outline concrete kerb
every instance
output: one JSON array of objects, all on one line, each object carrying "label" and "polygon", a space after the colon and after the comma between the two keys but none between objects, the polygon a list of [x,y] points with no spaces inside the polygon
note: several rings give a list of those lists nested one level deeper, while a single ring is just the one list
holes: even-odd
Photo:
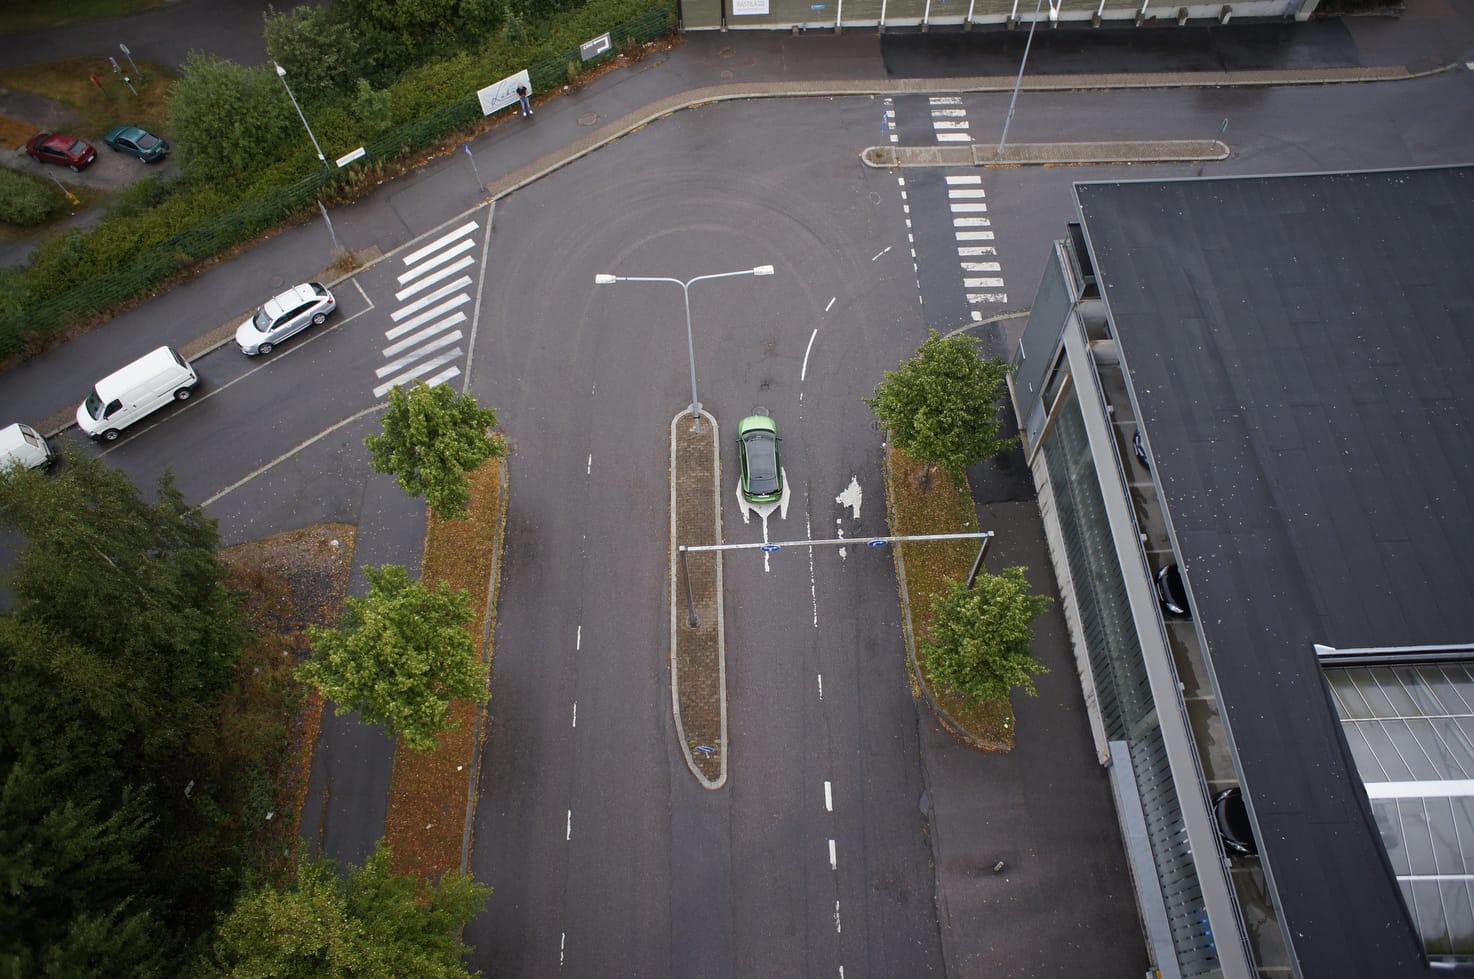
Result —
[{"label": "concrete kerb", "polygon": [[995,146],[978,144],[910,147],[887,145],[867,147],[860,155],[865,166],[883,169],[898,167],[979,167],[1001,165],[1086,165],[1093,164],[1199,162],[1225,160],[1230,154],[1229,147],[1218,139],[1204,140],[1110,141],[1054,143],[1015,143],[1006,145],[1001,151]]},{"label": "concrete kerb", "polygon": [[[722,568],[721,553],[712,553],[713,575],[701,579],[711,590],[703,589],[692,599],[696,607],[705,609],[711,622],[705,626],[708,638],[714,624],[717,683],[715,707],[719,715],[718,772],[714,778],[704,772],[694,756],[683,712],[683,701],[692,695],[689,689],[684,694],[680,681],[680,663],[683,640],[695,644],[702,635],[686,625],[681,562],[678,546],[683,542],[680,535],[680,495],[678,491],[681,476],[680,427],[688,421],[689,412],[684,410],[672,419],[670,430],[670,513],[669,578],[670,680],[672,708],[678,742],[688,767],[702,787],[715,790],[725,786],[728,772],[728,741]],[[711,470],[712,542],[722,541],[720,486],[721,482],[719,429],[715,418],[703,410],[699,417],[709,426]],[[697,471],[690,478],[699,479],[703,474]]]}]

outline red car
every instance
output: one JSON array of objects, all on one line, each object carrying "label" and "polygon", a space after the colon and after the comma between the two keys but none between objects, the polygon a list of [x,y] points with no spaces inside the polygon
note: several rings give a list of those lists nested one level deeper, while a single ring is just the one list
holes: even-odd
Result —
[{"label": "red car", "polygon": [[41,132],[32,137],[27,143],[25,149],[26,153],[39,161],[67,166],[75,172],[79,172],[91,164],[96,158],[96,150],[84,140],[61,134]]}]

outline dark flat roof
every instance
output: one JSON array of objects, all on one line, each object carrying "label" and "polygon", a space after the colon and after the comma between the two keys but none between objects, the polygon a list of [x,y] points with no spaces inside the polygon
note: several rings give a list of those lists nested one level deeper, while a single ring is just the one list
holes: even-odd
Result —
[{"label": "dark flat roof", "polygon": [[1280,177],[1076,184],[1077,199],[1177,540],[1193,601],[1261,834],[1262,859],[1276,887],[1282,923],[1304,976],[1329,977],[1429,975],[1350,760],[1312,648],[1458,644],[1474,638],[1474,166]]}]

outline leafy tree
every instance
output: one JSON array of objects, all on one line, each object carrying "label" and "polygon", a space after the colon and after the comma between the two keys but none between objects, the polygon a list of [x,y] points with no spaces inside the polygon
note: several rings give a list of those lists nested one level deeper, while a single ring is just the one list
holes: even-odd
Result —
[{"label": "leafy tree", "polygon": [[1030,696],[1037,694],[1031,678],[1047,669],[1031,652],[1033,619],[1044,612],[1053,599],[1029,593],[1024,567],[1009,567],[998,575],[980,574],[971,591],[965,583],[947,579],[945,592],[932,596],[931,605],[934,614],[929,637],[918,644],[930,678],[938,685],[979,701],[1006,701],[1012,688],[1022,686]]},{"label": "leafy tree", "polygon": [[375,90],[366,79],[359,78],[357,82],[357,92],[353,102],[355,114],[363,125],[372,132],[379,133],[388,128],[393,122],[393,96],[388,90]]},{"label": "leafy tree", "polygon": [[403,567],[388,565],[363,568],[370,587],[366,597],[347,597],[338,629],[310,628],[313,657],[297,669],[298,678],[315,687],[336,704],[339,715],[356,709],[368,723],[384,723],[407,746],[417,751],[434,748],[436,733],[452,725],[447,716],[453,697],[485,702],[487,695],[485,669],[464,626],[473,618],[465,592],[452,591],[443,581],[433,591],[410,579]]},{"label": "leafy tree", "polygon": [[382,841],[362,869],[350,868],[345,880],[331,861],[315,860],[301,864],[295,881],[285,889],[262,888],[241,897],[219,927],[214,950],[215,965],[225,976],[315,979],[324,976],[369,979],[409,976],[444,979],[470,976],[461,960],[469,950],[455,935],[484,905],[490,890],[464,875],[449,872],[435,885],[422,888],[418,880],[390,873],[391,854]]},{"label": "leafy tree", "polygon": [[1017,439],[998,437],[1002,426],[1000,402],[1006,392],[1007,367],[1001,359],[983,360],[976,351],[977,339],[960,333],[943,339],[934,329],[913,358],[902,363],[897,371],[888,371],[866,404],[874,411],[894,445],[909,455],[927,462],[960,479],[968,465],[1011,447]]},{"label": "leafy tree", "polygon": [[279,149],[298,121],[287,94],[271,66],[246,67],[199,52],[190,52],[170,95],[169,128],[179,150],[181,168],[193,180],[214,181],[234,178],[274,163]]},{"label": "leafy tree", "polygon": [[217,524],[198,507],[186,505],[169,474],[160,479],[157,501],[149,505],[125,475],[90,457],[69,457],[65,468],[52,475],[12,468],[0,474],[0,522],[22,533],[27,544],[7,576],[15,598],[13,617],[27,629],[12,636],[10,657],[50,678],[64,697],[74,698],[134,744],[144,765],[166,764],[190,735],[208,723],[211,706],[230,681],[244,633],[240,610],[224,584],[224,571],[216,556]]},{"label": "leafy tree", "polygon": [[498,422],[494,410],[481,408],[470,395],[458,395],[445,383],[430,387],[418,381],[408,390],[391,388],[381,436],[370,436],[364,441],[370,451],[373,470],[395,476],[397,483],[412,496],[424,496],[432,512],[439,518],[464,518],[469,495],[465,475],[489,458],[505,456],[505,445],[491,433]]},{"label": "leafy tree", "polygon": [[373,53],[363,51],[358,37],[349,24],[334,15],[329,7],[299,6],[287,13],[269,9],[265,14],[265,40],[269,59],[285,68],[295,96],[305,102],[312,102],[351,92],[354,79],[366,70],[362,60]]}]

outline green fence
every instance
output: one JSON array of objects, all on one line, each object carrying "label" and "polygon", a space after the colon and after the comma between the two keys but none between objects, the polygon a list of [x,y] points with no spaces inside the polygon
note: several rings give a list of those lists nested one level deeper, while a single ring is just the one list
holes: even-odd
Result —
[{"label": "green fence", "polygon": [[[0,359],[24,352],[32,343],[85,320],[146,296],[167,280],[230,247],[278,225],[351,180],[353,170],[369,164],[394,161],[458,131],[468,131],[483,117],[475,91],[366,143],[364,156],[344,170],[321,169],[269,194],[241,203],[230,211],[202,221],[140,251],[127,265],[0,316]],[[652,40],[671,32],[671,10],[653,10],[611,29],[611,57],[627,45]],[[568,82],[568,64],[581,62],[579,49],[575,47],[529,66],[534,91],[549,91]]]}]

